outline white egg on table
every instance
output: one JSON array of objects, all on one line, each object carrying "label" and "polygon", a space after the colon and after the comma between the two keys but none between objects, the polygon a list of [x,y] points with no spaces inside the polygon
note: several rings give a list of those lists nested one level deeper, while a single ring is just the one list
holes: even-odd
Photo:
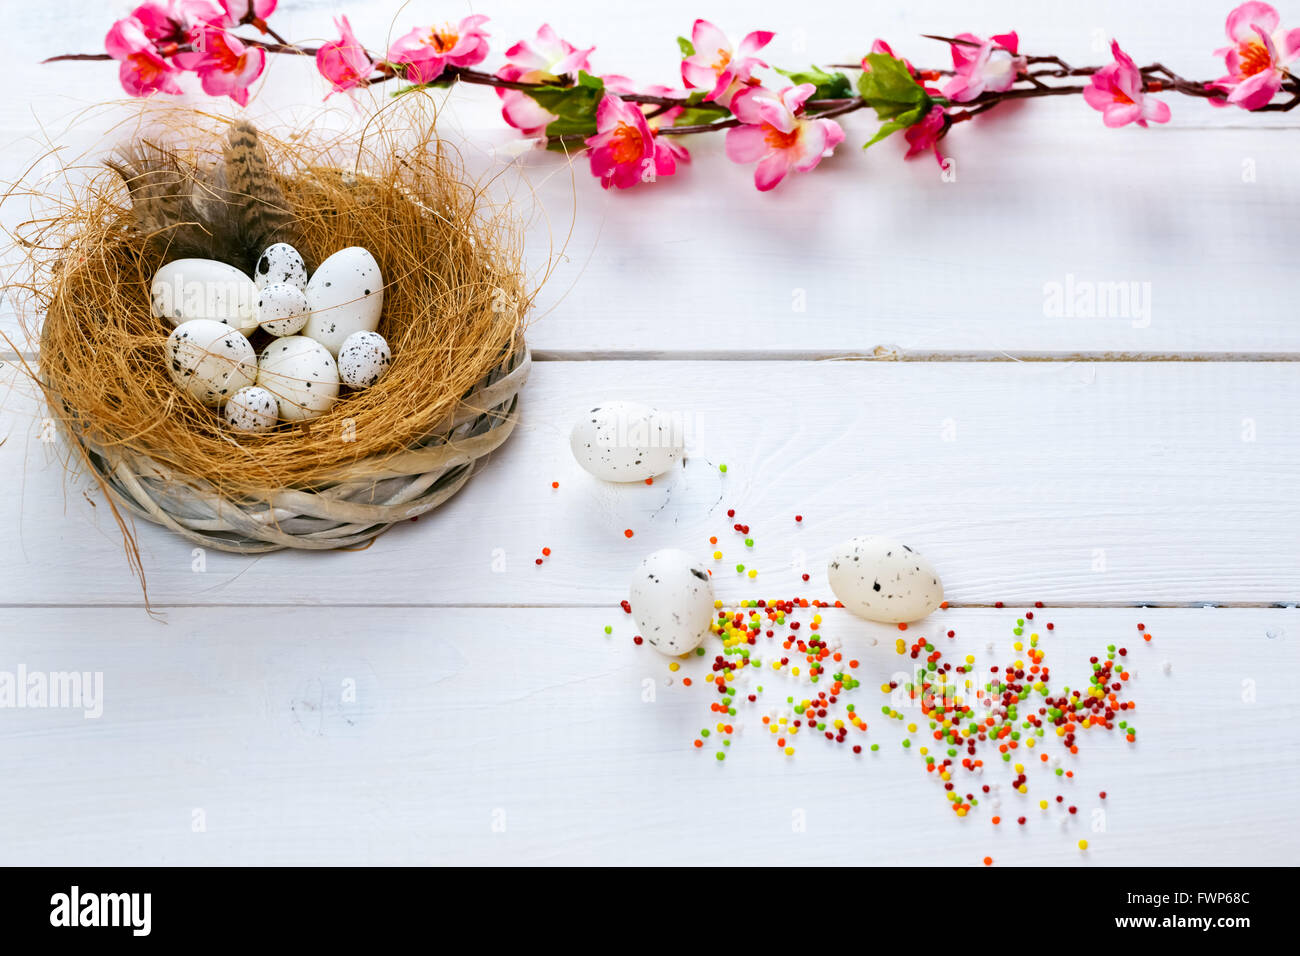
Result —
[{"label": "white egg on table", "polygon": [[338,366],[340,379],[343,384],[355,389],[364,389],[376,383],[387,370],[391,362],[391,352],[385,339],[375,331],[353,332],[343,343],[338,353]]},{"label": "white egg on table", "polygon": [[294,286],[301,291],[305,291],[308,280],[306,267],[303,258],[296,248],[289,244],[281,242],[273,244],[263,251],[254,269],[253,279],[259,290],[273,284],[286,283]]},{"label": "white egg on table", "polygon": [[172,261],[162,266],[154,276],[150,291],[150,306],[153,314],[176,325],[189,321],[202,319],[220,322],[248,334],[258,325],[257,310],[258,289],[254,281],[238,269],[225,263],[209,259],[186,258]]},{"label": "white egg on table", "polygon": [[320,342],[336,357],[348,336],[358,331],[374,331],[378,325],[383,303],[383,282],[378,264],[369,251],[361,247],[348,247],[335,253],[322,262],[308,282],[306,292],[310,313],[303,335]]},{"label": "white egg on table", "polygon": [[261,288],[258,300],[258,317],[261,328],[272,335],[279,337],[294,335],[301,331],[308,321],[309,313],[306,295],[300,288],[288,283],[276,283]]},{"label": "white egg on table", "polygon": [[167,368],[174,382],[186,392],[207,406],[220,406],[232,394],[255,381],[257,374],[257,363],[254,349],[243,334],[227,325],[214,320],[196,319],[181,324],[169,335],[166,345]]},{"label": "white egg on table", "polygon": [[635,402],[616,401],[603,403],[592,408],[575,423],[570,436],[571,451],[580,465],[598,479],[615,482],[638,482],[665,473],[684,455],[684,428],[681,418]]},{"label": "white egg on table", "polygon": [[338,397],[339,383],[337,367],[333,357],[323,345],[302,335],[276,339],[265,347],[258,361],[257,384],[266,389],[278,400],[280,419],[287,421],[308,421],[319,417],[332,407]]},{"label": "white egg on table", "polygon": [[936,610],[943,601],[943,589],[938,573],[928,560],[901,542],[880,536],[859,536],[842,543],[834,552],[828,567],[828,582],[835,596],[853,613],[868,620],[885,623],[904,623],[919,620]]},{"label": "white egg on table", "polygon": [[629,602],[641,636],[663,654],[680,655],[694,650],[708,633],[714,614],[714,595],[710,576],[702,563],[679,549],[663,549],[652,553],[643,560],[634,574],[629,589]]},{"label": "white egg on table", "polygon": [[277,398],[270,392],[261,386],[248,386],[236,391],[226,402],[223,414],[228,424],[237,431],[256,433],[269,431],[276,426],[279,416]]}]

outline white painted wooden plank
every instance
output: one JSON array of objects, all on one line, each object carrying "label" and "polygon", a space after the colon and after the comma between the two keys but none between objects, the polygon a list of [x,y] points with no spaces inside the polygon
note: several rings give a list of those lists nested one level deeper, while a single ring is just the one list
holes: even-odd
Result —
[{"label": "white painted wooden plank", "polygon": [[[949,363],[661,362],[536,362],[513,439],[455,500],[419,522],[394,529],[361,553],[275,554],[257,560],[209,552],[197,574],[191,544],[149,524],[136,528],[153,601],[163,604],[615,604],[641,555],[667,545],[709,554],[708,536],[718,535],[726,558],[716,564],[719,591],[736,598],[801,588],[797,569],[804,564],[824,594],[824,561],[834,545],[851,534],[884,533],[903,538],[934,560],[955,603],[1044,600],[1055,603],[1293,602],[1300,598],[1297,481],[1300,476],[1300,381],[1289,363]],[[6,396],[1,470],[11,484],[0,500],[0,523],[11,537],[0,558],[0,604],[139,602],[116,529],[98,492],[84,498],[84,483],[65,481],[33,407],[18,388]],[[587,408],[614,398],[642,399],[686,415],[689,464],[649,486],[601,484],[580,470],[568,450],[568,429]],[[731,525],[747,523],[757,544],[749,551]],[[753,583],[733,571],[737,561],[761,571]],[[544,545],[555,552],[542,568],[533,563]]]},{"label": "white painted wooden plank", "polygon": [[[812,175],[796,177],[769,196],[754,192],[749,173],[725,160],[718,141],[695,144],[696,159],[679,177],[616,196],[599,191],[580,160],[573,173],[554,155],[529,155],[498,184],[497,197],[514,196],[520,216],[533,219],[527,240],[528,265],[539,276],[576,215],[572,236],[539,302],[535,347],[559,353],[871,352],[880,346],[918,352],[1105,353],[1300,353],[1300,328],[1279,305],[1292,295],[1290,211],[1300,200],[1291,170],[1292,134],[1233,112],[1179,101],[1175,129],[1107,131],[1094,111],[1074,100],[1031,104],[956,130],[946,146],[956,160],[957,181],[943,183],[933,162],[901,163],[898,144],[884,144],[866,156],[848,148]],[[841,44],[882,33],[895,39],[964,23],[983,30],[1020,25],[1026,44],[1087,60],[1094,29],[1115,32],[1138,53],[1148,48],[1189,73],[1212,75],[1224,9],[1215,3],[1063,10],[1022,2],[1015,5],[860,7],[837,11],[834,22],[801,22],[800,12],[729,4],[709,15],[739,31],[760,20],[807,42],[809,59],[834,59]],[[110,65],[72,64],[21,71],[19,92],[0,115],[0,180],[11,181],[52,141],[68,156],[97,156],[109,118],[92,110],[112,87]],[[657,7],[650,22],[639,7],[593,16],[579,7],[547,9],[549,20],[599,45],[600,62],[648,80],[675,70],[674,36],[699,12],[684,2]],[[439,123],[476,177],[503,171],[491,149],[510,142],[491,92],[472,89],[451,95]],[[308,64],[278,62],[253,115],[274,122],[355,125],[366,113],[339,96],[319,115]],[[498,42],[531,29],[539,13],[532,6],[504,4],[493,12]],[[333,6],[286,7],[291,32],[308,37],[327,34]],[[363,35],[387,35],[391,11],[375,4],[344,6]],[[1054,312],[1046,288],[1099,290],[1105,304]],[[14,33],[25,50],[54,5],[23,6],[25,28]],[[58,42],[96,45],[101,28],[83,16]],[[848,117],[852,144],[870,136],[871,120]],[[6,203],[2,219],[10,227],[22,217],[23,202]],[[1137,295],[1127,303],[1106,294],[1118,284]],[[1208,121],[1246,127],[1229,131],[1193,128]],[[903,52],[920,56],[926,45],[899,41]],[[13,333],[13,318],[5,306],[0,330]]]},{"label": "white painted wooden plank", "polygon": [[[964,820],[954,816],[917,750],[903,750],[904,725],[881,717],[879,684],[907,670],[891,645],[898,632],[828,611],[822,631],[859,659],[863,686],[840,699],[856,703],[870,728],[849,740],[882,748],[861,755],[804,733],[792,758],[782,756],[761,723],[761,713],[811,686],[767,670],[759,704],[740,700],[726,761],[716,761],[717,735],[700,751],[691,746],[700,728],[714,725],[707,658],[692,658],[674,675],[656,652],[632,645],[628,620],[597,609],[347,609],[306,621],[297,609],[172,610],[164,626],[132,610],[0,610],[0,672],[102,672],[103,716],[90,720],[75,710],[0,709],[0,860],[7,864],[714,863],[723,852],[729,864],[911,864],[978,865],[987,854],[996,864],[1099,865],[1287,864],[1300,849],[1290,807],[1300,772],[1288,757],[1298,630],[1295,611],[1254,609],[1114,610],[1053,609],[1038,613],[1056,625],[1040,642],[1058,685],[1083,686],[1089,659],[1113,643],[1127,647],[1137,744],[1099,730],[1079,731],[1080,752],[1063,760],[1075,777],[1058,779],[1035,759],[1028,761],[1029,793],[1010,793],[1011,768],[987,753],[983,777],[956,776],[958,786],[1000,784],[1002,825],[993,826],[987,798]],[[1010,632],[1017,610],[951,610],[941,620],[957,638],[934,636],[947,656],[973,654],[980,668],[1013,660]],[[1139,618],[1155,637],[1145,645],[1134,630]],[[1103,832],[1092,829],[1096,810],[1105,810]],[[1049,736],[1042,750],[1057,756],[1059,743]]]}]

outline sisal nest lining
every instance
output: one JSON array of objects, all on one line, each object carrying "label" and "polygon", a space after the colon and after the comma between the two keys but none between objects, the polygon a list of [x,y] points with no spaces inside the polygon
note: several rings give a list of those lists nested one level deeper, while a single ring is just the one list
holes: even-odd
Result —
[{"label": "sisal nest lining", "polygon": [[[430,128],[413,141],[408,131],[400,147],[380,134],[348,147],[341,163],[338,143],[288,142],[260,134],[269,168],[290,213],[292,240],[312,270],[332,253],[351,245],[368,248],[380,265],[386,288],[379,330],[391,346],[393,365],[378,382],[364,391],[346,392],[323,417],[256,435],[231,431],[218,410],[200,404],[176,387],[165,366],[165,343],[172,326],[150,314],[148,291],[156,269],[176,255],[138,224],[127,187],[107,169],[54,217],[34,224],[25,237],[33,268],[30,314],[41,316],[39,378],[52,414],[81,458],[119,503],[204,545],[249,553],[287,547],[326,548],[355,545],[446,500],[513,428],[518,392],[529,368],[522,321],[530,302],[516,230],[472,188],[459,181]],[[185,134],[165,147],[181,169],[199,174],[219,163],[225,128],[208,117],[187,117]],[[257,331],[252,342],[259,352],[269,337]]]}]

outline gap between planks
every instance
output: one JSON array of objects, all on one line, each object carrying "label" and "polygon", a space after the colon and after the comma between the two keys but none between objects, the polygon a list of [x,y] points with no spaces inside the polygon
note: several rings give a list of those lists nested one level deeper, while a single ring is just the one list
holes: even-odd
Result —
[{"label": "gap between planks", "polygon": [[[1094,351],[1068,352],[1026,352],[991,350],[907,350],[881,345],[870,351],[854,350],[691,350],[675,351],[644,349],[596,350],[537,349],[532,352],[533,361],[540,362],[668,361],[680,362],[853,361],[869,361],[930,363],[953,362],[972,363],[1129,362],[1208,363],[1212,362],[1231,363],[1251,362],[1300,363],[1300,352],[1116,352]],[[39,352],[0,350],[0,362],[38,362]]]},{"label": "gap between planks", "polygon": [[[507,603],[421,602],[389,602],[322,604],[298,604],[286,602],[151,602],[149,608],[154,611],[173,609],[238,608],[309,610],[313,609],[476,610],[562,610],[619,609],[619,605],[608,602]],[[1298,606],[1293,602],[1242,602],[1222,601],[1156,602],[1137,603],[1115,602],[1085,602],[1061,604],[1044,604],[1041,610],[1070,610],[1093,609],[1114,610],[1137,609],[1257,609],[1294,610]],[[0,602],[0,610],[78,609],[145,609],[143,602]],[[981,609],[1014,610],[1024,603],[1006,602],[1001,609],[992,602],[950,602],[946,610]],[[723,608],[734,608],[740,605],[724,601]]]}]

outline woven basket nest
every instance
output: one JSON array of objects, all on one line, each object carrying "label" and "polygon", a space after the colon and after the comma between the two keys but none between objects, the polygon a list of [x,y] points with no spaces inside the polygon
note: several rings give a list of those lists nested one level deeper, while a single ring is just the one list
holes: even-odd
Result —
[{"label": "woven basket nest", "polygon": [[[132,223],[129,196],[121,181],[105,169],[53,216],[28,223],[23,238],[32,270],[25,314],[39,320],[39,371],[31,370],[74,453],[71,464],[83,463],[106,491],[136,572],[141,571],[133,530],[117,506],[171,529],[202,547],[251,554],[287,548],[330,549],[360,546],[398,522],[427,513],[452,497],[511,433],[531,361],[523,339],[523,319],[532,297],[522,272],[518,229],[473,188],[459,181],[429,122],[422,133],[383,136],[370,129],[361,144],[286,142],[262,133],[261,139],[277,182],[296,218],[296,244],[310,269],[344,246],[364,246],[377,258],[386,284],[379,331],[390,344],[394,360],[385,377],[365,391],[344,394],[330,411],[310,424],[283,424],[261,436],[233,432],[217,412],[184,395],[168,376],[163,357],[170,326],[151,315],[147,299],[151,277],[166,258]],[[221,120],[195,113],[174,124],[169,148],[195,165],[213,162],[226,131]]]}]

